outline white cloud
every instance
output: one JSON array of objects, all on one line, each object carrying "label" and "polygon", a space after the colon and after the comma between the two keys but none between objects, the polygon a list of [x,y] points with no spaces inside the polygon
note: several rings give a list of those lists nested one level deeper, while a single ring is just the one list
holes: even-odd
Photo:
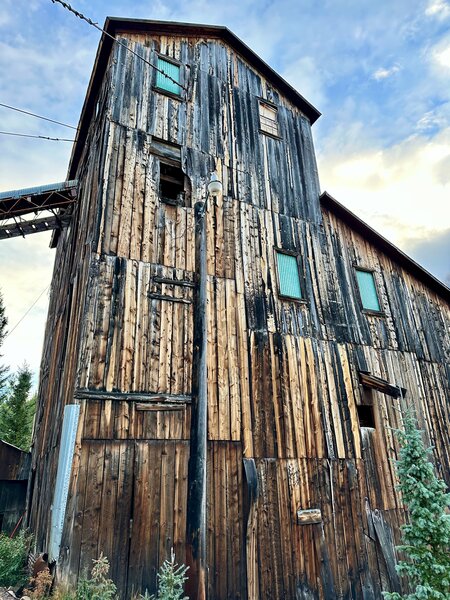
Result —
[{"label": "white cloud", "polygon": [[431,0],[428,5],[425,11],[426,16],[433,16],[438,18],[442,20],[450,16],[450,5],[444,0]]},{"label": "white cloud", "polygon": [[380,68],[375,71],[372,75],[372,78],[378,81],[386,79],[396,74],[400,69],[399,65],[393,65],[392,67],[388,68]]},{"label": "white cloud", "polygon": [[0,270],[1,274],[0,287],[4,298],[8,323],[8,329],[11,333],[2,346],[1,353],[6,357],[1,361],[10,366],[12,371],[16,370],[25,360],[36,375],[39,370],[48,300],[48,292],[44,293],[40,299],[14,331],[11,331],[50,282],[51,278],[55,251],[49,248],[50,233],[41,233],[27,237],[1,241]]},{"label": "white cloud", "polygon": [[447,228],[450,221],[450,177],[444,176],[450,160],[450,126],[430,140],[422,136],[413,136],[389,148],[368,150],[360,153],[334,154],[324,154],[319,161],[322,187],[358,214],[396,244],[402,245],[408,241],[429,237]]},{"label": "white cloud", "polygon": [[450,68],[450,44],[447,46],[442,48],[436,49],[433,53],[433,57],[436,62],[441,66],[446,68]]},{"label": "white cloud", "polygon": [[448,123],[448,119],[445,113],[446,106],[442,106],[437,110],[435,109],[427,112],[421,117],[417,123],[417,129],[419,133],[424,133],[438,129],[444,128]]},{"label": "white cloud", "polygon": [[326,101],[324,74],[322,69],[314,58],[310,56],[303,56],[292,62],[286,66],[281,74],[294,88],[314,105],[318,107],[319,109],[325,105]]}]

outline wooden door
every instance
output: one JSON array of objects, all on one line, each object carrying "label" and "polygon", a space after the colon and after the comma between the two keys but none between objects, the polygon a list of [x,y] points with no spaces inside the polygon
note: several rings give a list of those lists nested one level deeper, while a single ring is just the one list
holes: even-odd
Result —
[{"label": "wooden door", "polygon": [[131,526],[127,589],[129,598],[136,592],[144,593],[146,588],[150,594],[156,593],[156,575],[161,564],[170,556],[171,548],[174,549],[177,561],[181,564],[185,561],[185,548],[184,544],[186,520],[187,472],[189,449],[188,442],[183,441],[153,440],[135,441],[133,497],[130,519]]}]

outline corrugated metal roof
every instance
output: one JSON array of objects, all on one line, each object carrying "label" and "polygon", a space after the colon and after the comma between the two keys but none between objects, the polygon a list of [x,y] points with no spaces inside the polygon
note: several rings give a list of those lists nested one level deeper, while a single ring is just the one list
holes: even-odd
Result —
[{"label": "corrugated metal roof", "polygon": [[44,193],[53,192],[63,191],[69,188],[76,187],[78,183],[76,179],[67,181],[39,186],[9,191],[1,192],[0,195],[0,201],[7,199],[19,198],[23,196],[28,196],[39,195]]}]

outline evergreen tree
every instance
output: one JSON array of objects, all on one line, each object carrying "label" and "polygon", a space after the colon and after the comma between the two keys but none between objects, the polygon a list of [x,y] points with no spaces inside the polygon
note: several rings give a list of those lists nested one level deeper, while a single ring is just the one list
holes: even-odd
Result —
[{"label": "evergreen tree", "polygon": [[397,567],[399,574],[406,576],[413,592],[405,596],[395,593],[384,593],[386,600],[450,600],[450,515],[447,511],[450,503],[450,494],[446,493],[446,484],[435,476],[433,466],[429,459],[430,449],[426,449],[422,440],[421,431],[417,429],[417,421],[410,410],[403,415],[404,431],[396,431],[401,447],[399,458],[396,464],[403,500],[408,510],[409,522],[402,527],[402,545],[397,548],[405,554],[406,560],[401,561]]},{"label": "evergreen tree", "polygon": [[158,592],[156,598],[154,595],[149,596],[146,591],[145,595],[141,595],[141,599],[146,600],[189,600],[188,596],[184,596],[183,590],[185,581],[189,578],[185,575],[189,567],[188,567],[183,564],[179,566],[176,561],[175,554],[172,547],[171,552],[171,560],[166,559],[161,567],[157,575],[158,585]]},{"label": "evergreen tree", "polygon": [[25,363],[18,371],[16,375],[9,381],[7,392],[5,397],[0,405],[0,439],[1,439],[22,449],[28,451],[31,443],[32,428],[35,409],[35,398],[29,398],[32,382],[32,373]]}]

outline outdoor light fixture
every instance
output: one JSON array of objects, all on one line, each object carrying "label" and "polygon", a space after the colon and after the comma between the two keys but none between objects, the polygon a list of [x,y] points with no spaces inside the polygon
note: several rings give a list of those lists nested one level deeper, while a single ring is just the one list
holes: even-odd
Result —
[{"label": "outdoor light fixture", "polygon": [[211,174],[210,181],[208,185],[208,192],[210,196],[216,197],[222,194],[222,186],[223,188],[221,181],[219,180],[216,172],[212,172]]}]

